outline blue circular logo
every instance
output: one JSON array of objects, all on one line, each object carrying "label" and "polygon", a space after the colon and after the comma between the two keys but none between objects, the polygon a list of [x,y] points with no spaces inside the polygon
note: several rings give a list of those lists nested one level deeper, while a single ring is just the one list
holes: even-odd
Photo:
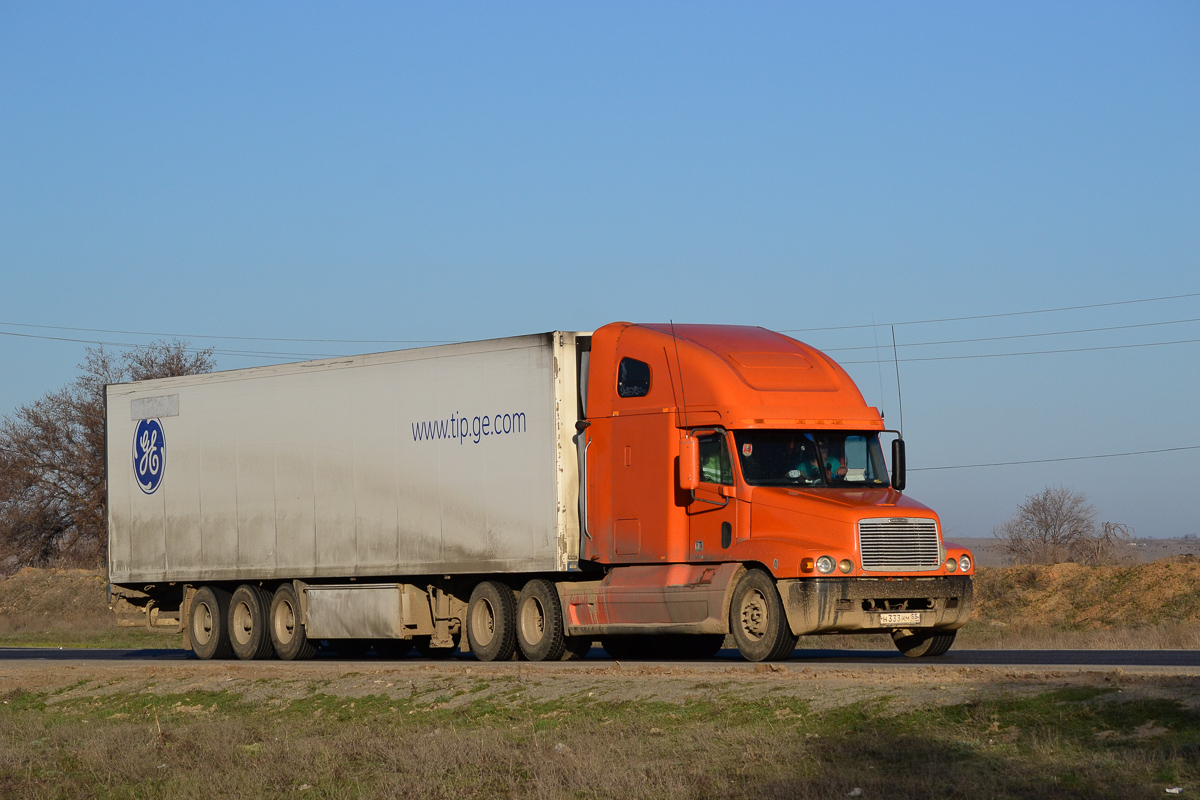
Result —
[{"label": "blue circular logo", "polygon": [[165,467],[165,440],[162,426],[157,419],[145,419],[140,421],[135,431],[133,451],[133,466],[138,485],[145,494],[152,494],[157,489],[161,481]]}]

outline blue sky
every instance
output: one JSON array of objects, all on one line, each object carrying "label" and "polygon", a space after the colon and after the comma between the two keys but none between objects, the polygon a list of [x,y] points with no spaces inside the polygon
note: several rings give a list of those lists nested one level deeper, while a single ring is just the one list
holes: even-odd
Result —
[{"label": "blue sky", "polygon": [[[0,414],[70,380],[85,345],[6,335],[19,333],[135,343],[147,337],[15,327],[12,323],[188,334],[197,346],[317,354],[389,349],[386,345],[211,340],[198,335],[321,339],[462,340],[555,329],[591,329],[613,319],[751,324],[790,330],[976,316],[1183,295],[1177,299],[1039,314],[896,327],[901,359],[1098,347],[1199,339],[1200,291],[1200,6],[1193,4],[597,4],[288,6],[3,3],[0,18]],[[1200,343],[899,364],[911,468],[1200,446]],[[1144,536],[1200,532],[1200,494],[1192,489],[1200,449],[1144,456],[982,469],[913,472],[909,492],[941,511],[951,535],[985,535],[1031,493],[1057,483],[1089,493],[1103,519],[1130,523]],[[846,361],[875,361],[875,332],[870,327],[794,334]],[[848,364],[865,395],[898,424],[895,366]],[[1152,324],[1148,327],[912,347],[916,344]],[[282,360],[220,354],[222,369]]]}]

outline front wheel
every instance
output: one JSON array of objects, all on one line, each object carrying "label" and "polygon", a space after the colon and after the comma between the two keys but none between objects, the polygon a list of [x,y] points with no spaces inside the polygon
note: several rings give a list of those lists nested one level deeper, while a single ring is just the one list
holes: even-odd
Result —
[{"label": "front wheel", "polygon": [[900,652],[909,657],[935,657],[940,656],[947,652],[953,645],[957,630],[945,631],[927,630],[915,631],[897,630],[892,633],[893,640]]},{"label": "front wheel", "polygon": [[760,569],[752,569],[742,575],[734,589],[730,606],[730,631],[740,652],[747,660],[756,662],[786,659],[795,648],[798,637],[791,632],[783,605],[774,582],[768,573]]}]

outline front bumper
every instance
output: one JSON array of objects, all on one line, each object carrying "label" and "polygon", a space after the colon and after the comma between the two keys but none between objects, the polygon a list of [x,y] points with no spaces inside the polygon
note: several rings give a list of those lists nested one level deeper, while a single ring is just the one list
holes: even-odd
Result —
[{"label": "front bumper", "polygon": [[[895,629],[923,628],[956,629],[966,623],[973,607],[973,579],[969,576],[941,576],[924,578],[816,578],[780,580],[778,586],[792,632],[796,635],[847,632],[885,632]],[[919,622],[913,623],[910,618],[903,623],[884,622],[883,613],[920,613]]]}]

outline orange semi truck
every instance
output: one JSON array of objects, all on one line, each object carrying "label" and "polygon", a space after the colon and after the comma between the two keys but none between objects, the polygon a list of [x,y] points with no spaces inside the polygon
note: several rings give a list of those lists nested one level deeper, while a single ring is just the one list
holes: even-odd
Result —
[{"label": "orange semi truck", "polygon": [[560,332],[109,386],[106,390],[110,591],[145,610],[150,622],[179,624],[186,645],[203,658],[306,658],[324,644],[336,650],[441,656],[463,649],[483,660],[557,660],[585,655],[597,639],[612,657],[708,657],[731,635],[740,653],[753,662],[788,658],[802,634],[889,632],[900,651],[912,657],[944,654],[971,612],[973,563],[970,552],[944,542],[937,514],[905,495],[904,441],[893,438],[889,473],[880,439],[885,422],[834,360],[804,343],[758,327],[616,323],[589,333]]}]

